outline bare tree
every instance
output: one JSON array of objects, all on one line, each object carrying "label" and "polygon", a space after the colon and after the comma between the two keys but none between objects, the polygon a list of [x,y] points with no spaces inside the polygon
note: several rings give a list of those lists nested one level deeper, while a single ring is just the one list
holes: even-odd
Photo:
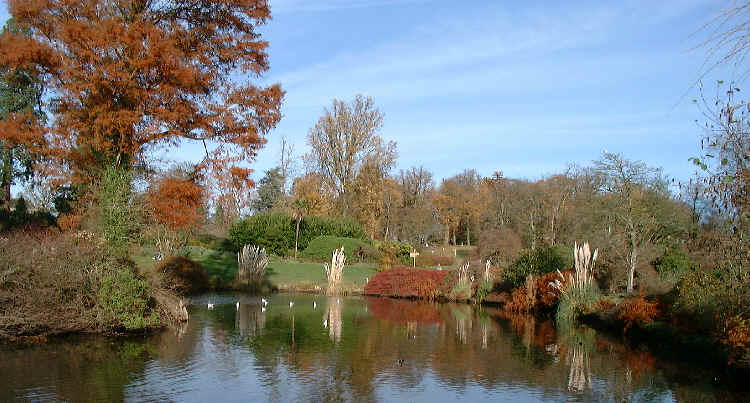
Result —
[{"label": "bare tree", "polygon": [[615,253],[621,253],[627,265],[627,291],[632,292],[634,288],[634,276],[639,256],[645,246],[655,241],[666,232],[667,220],[674,219],[663,215],[664,201],[670,200],[665,181],[662,177],[660,169],[651,168],[641,161],[630,161],[618,154],[604,152],[599,160],[594,162],[596,170],[602,178],[603,206],[609,214],[614,225],[612,233],[625,244],[625,249],[615,248]]},{"label": "bare tree", "polygon": [[334,99],[330,109],[326,108],[323,115],[308,133],[308,143],[312,149],[306,157],[310,167],[321,174],[325,184],[333,191],[339,202],[343,213],[349,213],[351,209],[351,198],[352,188],[360,169],[365,162],[375,163],[385,172],[391,171],[396,159],[396,145],[394,141],[385,142],[379,134],[383,121],[383,115],[374,105],[372,98],[358,95],[350,103]]}]

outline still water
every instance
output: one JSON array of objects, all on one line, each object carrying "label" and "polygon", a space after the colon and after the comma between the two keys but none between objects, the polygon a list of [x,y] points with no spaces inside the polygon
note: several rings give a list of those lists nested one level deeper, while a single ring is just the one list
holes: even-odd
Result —
[{"label": "still water", "polygon": [[744,401],[748,395],[722,386],[719,375],[691,365],[663,361],[646,351],[633,350],[590,329],[556,329],[552,323],[523,316],[509,316],[491,308],[480,308],[459,304],[440,304],[378,298],[344,298],[282,294],[268,296],[265,308],[259,296],[211,294],[192,299],[189,324],[146,337],[123,339],[96,337],[75,337],[27,347],[0,346],[0,401],[24,400],[113,401],[377,401],[592,401],[721,402]]}]

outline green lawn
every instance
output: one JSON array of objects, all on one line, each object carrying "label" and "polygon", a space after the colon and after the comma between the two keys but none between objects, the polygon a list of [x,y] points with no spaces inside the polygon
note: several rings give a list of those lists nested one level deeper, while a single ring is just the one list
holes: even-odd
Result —
[{"label": "green lawn", "polygon": [[[267,269],[267,274],[270,284],[281,289],[297,289],[314,290],[316,286],[323,287],[326,283],[322,263],[309,263],[283,259],[271,255]],[[234,253],[218,251],[198,246],[189,246],[187,257],[197,262],[204,268],[213,284],[218,285],[229,285],[235,276],[237,271],[237,259]],[[347,289],[361,289],[369,278],[373,277],[377,272],[377,264],[360,263],[345,266],[341,286]],[[133,260],[143,269],[150,270],[154,264],[152,258],[154,251],[144,248],[141,252],[133,256]]]}]

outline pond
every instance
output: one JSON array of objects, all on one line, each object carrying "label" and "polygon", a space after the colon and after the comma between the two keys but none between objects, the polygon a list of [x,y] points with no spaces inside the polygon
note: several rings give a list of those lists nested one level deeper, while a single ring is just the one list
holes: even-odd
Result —
[{"label": "pond", "polygon": [[684,363],[667,362],[646,351],[630,349],[615,338],[609,338],[590,329],[556,329],[553,323],[524,316],[510,316],[492,308],[367,297],[332,297],[280,294],[269,296],[266,306],[258,296],[209,294],[193,299],[187,325],[143,337],[122,339],[99,337],[70,337],[32,346],[0,346],[0,400],[141,401],[380,401],[540,401],[638,401],[679,402],[744,401],[748,394],[723,387],[720,376],[707,370]]}]

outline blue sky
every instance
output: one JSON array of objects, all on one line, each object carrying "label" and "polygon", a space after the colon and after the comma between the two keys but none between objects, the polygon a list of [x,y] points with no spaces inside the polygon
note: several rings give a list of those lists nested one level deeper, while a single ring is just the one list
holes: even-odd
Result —
[{"label": "blue sky", "polygon": [[[262,31],[270,46],[271,69],[262,82],[280,82],[287,93],[283,109],[284,119],[271,134],[254,167],[259,173],[278,164],[279,136],[287,135],[300,155],[307,151],[306,134],[333,98],[350,100],[357,94],[370,95],[385,116],[382,137],[397,141],[399,153],[398,168],[423,165],[439,179],[473,167],[486,176],[499,169],[510,177],[536,178],[563,170],[569,161],[587,165],[605,149],[664,168],[666,173],[679,179],[689,177],[693,170],[687,158],[699,154],[699,111],[691,101],[697,93],[693,85],[701,75],[706,57],[706,48],[693,49],[707,36],[707,31],[696,32],[731,3],[727,1],[709,0],[587,2],[408,0],[271,0],[273,19]],[[731,78],[732,71],[716,69],[704,78],[705,83]],[[186,147],[184,155],[199,157],[198,151]]]}]

